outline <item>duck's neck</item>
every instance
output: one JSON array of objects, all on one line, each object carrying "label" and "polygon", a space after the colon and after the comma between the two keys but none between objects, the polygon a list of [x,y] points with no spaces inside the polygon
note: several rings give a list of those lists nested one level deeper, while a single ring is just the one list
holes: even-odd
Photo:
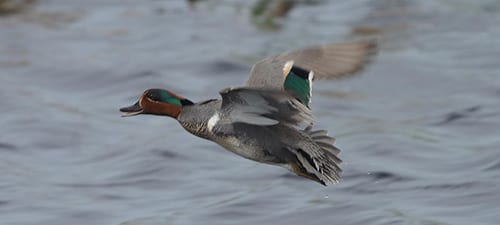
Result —
[{"label": "duck's neck", "polygon": [[215,114],[216,110],[220,108],[221,100],[213,100],[215,101],[203,102],[184,106],[181,112],[177,118],[178,122],[189,132],[195,135],[206,139],[210,139],[211,133],[208,131],[207,126],[208,120]]}]

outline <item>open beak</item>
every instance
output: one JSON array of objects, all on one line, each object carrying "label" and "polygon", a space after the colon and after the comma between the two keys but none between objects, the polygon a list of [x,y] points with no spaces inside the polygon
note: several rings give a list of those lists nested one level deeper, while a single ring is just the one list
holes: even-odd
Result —
[{"label": "open beak", "polygon": [[136,102],[136,103],[130,106],[126,107],[120,108],[120,111],[123,112],[122,117],[126,117],[138,115],[143,113],[144,111],[141,107],[139,103],[139,101]]}]

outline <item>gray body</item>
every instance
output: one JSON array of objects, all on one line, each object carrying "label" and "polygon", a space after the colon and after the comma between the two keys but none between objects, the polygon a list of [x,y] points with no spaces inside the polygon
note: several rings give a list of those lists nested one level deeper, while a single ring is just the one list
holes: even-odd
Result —
[{"label": "gray body", "polygon": [[324,184],[339,182],[341,170],[338,165],[342,162],[337,156],[340,150],[334,146],[335,139],[327,135],[327,130],[312,131],[313,122],[310,109],[283,91],[285,80],[292,64],[315,73],[309,80],[328,79],[334,79],[350,75],[362,70],[376,52],[376,44],[372,42],[361,41],[341,44],[331,44],[288,52],[261,60],[253,66],[244,88],[234,89],[226,89],[221,91],[222,100],[211,100],[191,105],[184,106],[177,119],[184,128],[191,133],[202,138],[210,140],[243,157],[259,162],[277,165],[287,168],[300,175]]},{"label": "gray body", "polygon": [[245,158],[260,162],[274,164],[283,164],[287,162],[270,153],[268,149],[276,149],[280,148],[280,144],[275,140],[279,140],[278,126],[264,127],[242,123],[223,125],[218,127],[218,133],[209,131],[207,124],[209,120],[221,106],[222,100],[215,100],[201,105],[199,104],[184,107],[182,112],[178,118],[179,123],[189,132],[199,137],[210,140],[239,155]]},{"label": "gray body", "polygon": [[[281,166],[298,173],[293,169],[293,165],[313,177],[323,184],[339,182],[341,169],[337,166],[342,161],[335,156],[341,151],[333,146],[334,138],[327,136],[326,131],[322,131],[316,136],[322,138],[315,140],[310,130],[298,129],[299,125],[304,122],[310,123],[310,111],[294,98],[281,91],[258,90],[241,88],[221,91],[224,100],[212,100],[183,107],[183,110],[176,120],[189,132],[199,137],[215,142],[228,150],[241,156],[258,162]],[[218,120],[210,125],[210,120],[217,114]],[[240,118],[242,114],[246,118]]]}]

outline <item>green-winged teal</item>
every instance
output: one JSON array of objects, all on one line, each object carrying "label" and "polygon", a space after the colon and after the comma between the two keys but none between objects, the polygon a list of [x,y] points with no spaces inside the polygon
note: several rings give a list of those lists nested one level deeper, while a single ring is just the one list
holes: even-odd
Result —
[{"label": "green-winged teal", "polygon": [[223,99],[213,99],[195,103],[185,98],[163,89],[147,89],[134,105],[120,109],[125,117],[143,114],[149,114],[169,116],[175,119],[189,132],[199,137],[212,141],[241,156],[255,161],[284,167],[303,177],[316,181],[324,185],[339,182],[341,172],[339,154],[340,150],[334,146],[335,138],[328,136],[327,130],[312,130],[312,116],[309,106],[311,97],[312,81],[322,79],[333,79],[356,73],[364,67],[376,51],[376,44],[372,41],[359,41],[346,43],[325,45],[288,52],[259,61],[252,67],[250,77],[243,87],[223,89],[219,92]]}]

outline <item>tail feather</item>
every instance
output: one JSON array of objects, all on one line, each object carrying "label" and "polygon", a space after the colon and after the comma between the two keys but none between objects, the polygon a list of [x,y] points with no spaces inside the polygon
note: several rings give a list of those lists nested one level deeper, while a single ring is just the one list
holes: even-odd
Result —
[{"label": "tail feather", "polygon": [[333,145],[334,144],[335,144],[336,139],[334,137],[330,137],[330,136],[325,135],[323,136],[313,136],[312,138],[317,142],[319,142]]},{"label": "tail feather", "polygon": [[306,171],[308,170],[299,164],[293,163],[292,162],[291,167],[292,171],[296,173],[299,176],[301,176],[311,180],[313,180],[325,186],[328,184],[313,173],[310,173]]},{"label": "tail feather", "polygon": [[[306,133],[315,141],[315,143],[319,145],[324,149],[336,156],[340,153],[341,150],[334,146],[336,140],[334,137],[328,136],[328,131],[326,130],[318,130],[312,131],[312,126],[308,126],[304,131]],[[339,159],[341,161],[337,162],[339,163],[342,161]]]},{"label": "tail feather", "polygon": [[324,185],[331,183],[336,183],[340,182],[342,169],[338,166],[342,161],[337,155],[341,152],[338,148],[334,146],[335,138],[328,136],[326,130],[322,130],[312,131],[312,127],[308,126],[303,132],[308,135],[314,143],[309,142],[294,150],[297,158],[297,165],[292,165],[292,168],[296,174],[316,181]]},{"label": "tail feather", "polygon": [[[341,150],[337,148],[332,144],[321,142],[316,142],[320,147],[330,153],[337,158],[338,158],[337,156],[340,152]],[[340,158],[338,163],[342,163],[341,162]]]},{"label": "tail feather", "polygon": [[[327,145],[323,143],[317,143],[321,148],[324,152],[325,151],[330,158],[332,160],[337,164],[343,163],[342,162],[342,160],[336,155],[341,151],[333,145]],[[336,152],[337,154],[335,154]]]},{"label": "tail feather", "polygon": [[304,131],[310,135],[311,136],[323,136],[328,134],[328,131],[326,130],[318,130],[312,131],[311,129],[313,128],[310,126],[308,126]]}]

